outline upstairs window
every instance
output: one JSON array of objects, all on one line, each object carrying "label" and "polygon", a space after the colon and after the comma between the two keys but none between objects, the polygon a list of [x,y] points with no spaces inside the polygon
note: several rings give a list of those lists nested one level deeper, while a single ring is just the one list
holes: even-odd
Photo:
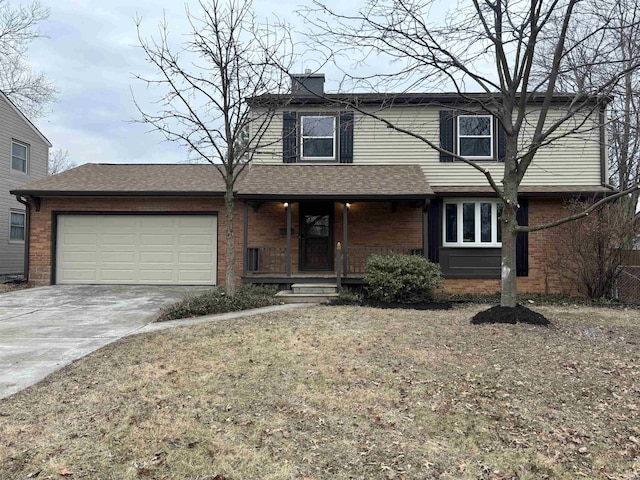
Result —
[{"label": "upstairs window", "polygon": [[448,247],[501,247],[501,233],[499,217],[501,216],[504,205],[500,201],[477,200],[462,200],[458,201],[447,201],[444,205],[443,232],[443,246]]},{"label": "upstairs window", "polygon": [[353,151],[354,141],[354,112],[335,113],[331,112],[322,113],[316,112],[283,112],[282,133],[283,163],[311,162],[342,163],[353,163],[354,155]]},{"label": "upstairs window", "polygon": [[18,212],[10,211],[10,231],[9,240],[15,242],[24,242],[25,238],[25,219],[26,215],[22,212]]},{"label": "upstairs window", "polygon": [[301,147],[301,160],[319,160],[332,161],[336,159],[336,116],[329,116],[303,115],[300,117]]},{"label": "upstairs window", "polygon": [[494,141],[493,134],[494,130],[493,125],[493,117],[489,115],[461,115],[457,117],[458,147],[459,155],[470,159],[493,159],[494,155],[493,149]]},{"label": "upstairs window", "polygon": [[24,173],[27,173],[28,161],[28,145],[14,140],[11,145],[11,169],[17,171]]},{"label": "upstairs window", "polygon": [[506,137],[504,129],[498,120],[489,115],[462,114],[454,110],[439,110],[439,142],[442,150],[439,155],[440,162],[453,162],[457,161],[456,155],[475,161],[504,161],[506,153]]}]

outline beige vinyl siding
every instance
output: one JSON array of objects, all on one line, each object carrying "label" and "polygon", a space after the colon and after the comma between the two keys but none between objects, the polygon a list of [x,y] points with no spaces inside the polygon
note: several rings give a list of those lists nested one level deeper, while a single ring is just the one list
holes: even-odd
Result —
[{"label": "beige vinyl siding", "polygon": [[[254,154],[253,161],[260,163],[282,163],[283,151],[282,137],[283,119],[281,112],[269,117],[262,109],[254,108],[251,113],[252,117],[249,127],[250,140],[253,145],[259,145]],[[266,126],[266,131],[262,134],[260,127]]]},{"label": "beige vinyl siding", "polygon": [[[18,202],[14,196],[9,193],[12,189],[45,177],[47,173],[48,159],[48,146],[32,128],[29,124],[22,119],[4,99],[0,96],[0,275],[13,274],[22,274],[24,267],[24,243],[9,243],[9,232],[10,210],[25,211],[24,205]],[[11,169],[11,144],[13,139],[29,145],[29,157],[27,174]]]},{"label": "beige vinyl siding", "polygon": [[[602,177],[600,134],[598,126],[598,111],[589,116],[587,112],[577,115],[563,123],[553,135],[559,138],[552,143],[541,148],[537,153],[524,179],[523,185],[601,185],[601,175]],[[565,114],[559,107],[549,112],[546,124],[549,125],[558,120],[563,118]],[[527,146],[530,142],[530,135],[533,129],[533,124],[530,129],[525,128],[521,144]],[[536,120],[540,112],[533,111],[529,114],[530,124]]]},{"label": "beige vinyl siding", "polygon": [[[432,186],[471,186],[488,184],[484,175],[462,162],[440,163],[438,153],[421,140],[389,128],[379,120],[357,113],[354,131],[354,164],[420,164]],[[574,133],[540,150],[525,177],[523,185],[601,185],[601,175],[599,131],[590,120],[578,134]],[[395,107],[379,114],[395,125],[424,136],[438,144],[439,140],[439,107]],[[263,139],[271,145],[255,157],[257,161],[263,163],[282,163],[282,145],[279,141],[282,134],[282,116],[277,116]],[[492,171],[498,181],[502,178],[503,163],[488,161],[480,163]],[[328,111],[326,107],[300,110],[305,111]],[[550,113],[550,120],[561,115],[559,111]],[[572,127],[571,122],[564,126],[565,130]],[[538,114],[532,111],[530,115],[534,118]]]}]

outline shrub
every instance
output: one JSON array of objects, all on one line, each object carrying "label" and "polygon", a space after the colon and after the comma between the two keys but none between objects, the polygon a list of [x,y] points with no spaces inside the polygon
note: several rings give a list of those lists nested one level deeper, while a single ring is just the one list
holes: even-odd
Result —
[{"label": "shrub", "polygon": [[[578,292],[595,301],[605,298],[612,298],[620,272],[620,266],[624,264],[624,251],[629,249],[640,228],[640,223],[633,220],[635,205],[630,209],[627,202],[622,200],[614,203],[607,204],[592,212],[588,216],[575,221],[566,223],[558,228],[559,236],[562,240],[553,243],[556,255],[554,270],[567,281],[567,285],[575,285]],[[568,214],[576,214],[593,205],[596,200],[580,201],[574,200],[567,203]]]},{"label": "shrub", "polygon": [[227,296],[224,288],[214,288],[199,294],[189,296],[180,301],[161,308],[158,321],[163,321],[243,310],[276,304],[275,294],[277,293],[277,287],[244,284],[236,287],[236,291],[233,297]]},{"label": "shrub", "polygon": [[425,257],[414,255],[402,255],[398,254],[389,256],[373,255],[366,261],[364,279],[367,296],[371,299],[386,302],[415,302],[430,298],[434,289],[441,281],[440,265],[429,262]]},{"label": "shrub", "polygon": [[343,303],[358,303],[363,300],[363,296],[361,292],[355,291],[348,288],[342,288],[339,292],[337,300]]}]

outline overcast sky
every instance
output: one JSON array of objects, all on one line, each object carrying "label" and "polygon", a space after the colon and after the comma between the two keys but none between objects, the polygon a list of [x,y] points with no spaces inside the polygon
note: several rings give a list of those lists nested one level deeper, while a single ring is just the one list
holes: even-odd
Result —
[{"label": "overcast sky", "polygon": [[[59,91],[59,101],[51,107],[51,113],[35,122],[54,147],[69,151],[70,159],[76,163],[173,163],[186,161],[187,152],[176,144],[165,142],[158,132],[149,132],[149,126],[131,122],[139,117],[132,100],[131,89],[139,100],[145,101],[145,86],[132,78],[132,73],[144,73],[149,68],[137,44],[135,22],[136,15],[143,18],[143,31],[148,35],[155,34],[165,11],[172,34],[188,33],[189,27],[185,18],[184,1],[178,0],[41,0],[42,4],[50,9],[50,18],[41,25],[41,32],[47,36],[32,42],[29,52],[29,62],[35,70],[45,72],[54,83]],[[300,22],[292,12],[306,0],[255,0],[254,7],[262,19],[275,11],[278,17],[300,27]],[[9,0],[13,4],[26,4],[31,2],[19,0]]]}]

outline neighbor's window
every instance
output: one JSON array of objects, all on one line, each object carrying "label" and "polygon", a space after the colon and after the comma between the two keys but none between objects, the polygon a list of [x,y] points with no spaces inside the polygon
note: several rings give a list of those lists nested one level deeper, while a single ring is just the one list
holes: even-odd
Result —
[{"label": "neighbor's window", "polygon": [[493,137],[493,117],[489,115],[461,115],[457,117],[458,147],[459,155],[471,159],[493,159],[493,146],[494,142]]},{"label": "neighbor's window", "polygon": [[464,200],[458,201],[445,202],[444,209],[443,229],[444,233],[443,246],[490,247],[501,247],[501,233],[499,219],[502,213],[503,204],[501,202],[484,200]]},{"label": "neighbor's window", "polygon": [[21,171],[19,172],[27,173],[28,157],[28,145],[16,141],[12,141],[11,149],[11,166],[12,170]]},{"label": "neighbor's window", "polygon": [[10,214],[10,233],[9,240],[12,241],[21,241],[21,242],[25,240],[25,220],[26,216],[25,213],[12,211]]},{"label": "neighbor's window", "polygon": [[336,143],[335,139],[336,131],[336,117],[332,116],[324,116],[304,115],[300,117],[301,121],[301,159],[306,160],[334,160],[336,157]]}]

